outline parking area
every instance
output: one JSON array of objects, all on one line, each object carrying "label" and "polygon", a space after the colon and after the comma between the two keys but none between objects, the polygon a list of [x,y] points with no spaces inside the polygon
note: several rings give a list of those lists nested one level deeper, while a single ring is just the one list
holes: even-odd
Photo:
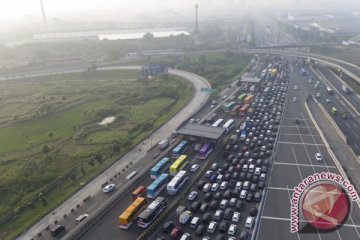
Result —
[{"label": "parking area", "polygon": [[[294,187],[298,185],[303,179],[312,174],[316,173],[325,172],[340,173],[335,163],[329,154],[316,129],[306,111],[304,107],[304,103],[295,103],[288,100],[283,120],[280,126],[280,131],[276,154],[273,161],[271,176],[268,183],[267,192],[257,234],[257,239],[261,240],[270,239],[294,239],[298,240],[317,239],[360,239],[360,212],[357,205],[353,204],[347,223],[341,228],[336,231],[329,233],[290,233],[290,205]],[[296,91],[290,91],[288,99],[292,99]],[[320,153],[322,156],[322,160],[317,160],[315,153]],[[299,80],[294,78],[292,84]],[[295,119],[299,120],[298,124],[294,123]]]}]

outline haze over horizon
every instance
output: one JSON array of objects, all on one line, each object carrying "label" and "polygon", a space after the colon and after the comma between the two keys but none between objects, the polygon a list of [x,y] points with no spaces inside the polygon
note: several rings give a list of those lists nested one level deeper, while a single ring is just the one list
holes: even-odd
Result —
[{"label": "haze over horizon", "polygon": [[[262,0],[228,0],[224,1],[214,0],[177,0],[171,1],[149,0],[134,0],[130,1],[122,0],[108,0],[104,1],[98,0],[43,0],[45,8],[47,20],[51,24],[54,18],[67,21],[114,21],[126,19],[131,19],[142,14],[150,14],[160,13],[165,16],[183,16],[193,13],[194,4],[199,2],[199,11],[204,15],[214,15],[228,12],[232,14],[249,9],[260,8],[270,8],[278,10],[287,9],[323,9],[326,5],[326,10],[333,9],[339,10],[344,9],[355,11],[360,11],[360,1],[356,0],[317,0],[313,1],[309,0],[269,0],[265,2]],[[4,29],[9,30],[15,25],[20,26],[32,24],[41,24],[42,20],[40,4],[40,0],[0,0],[1,4],[0,15],[0,26]]]}]

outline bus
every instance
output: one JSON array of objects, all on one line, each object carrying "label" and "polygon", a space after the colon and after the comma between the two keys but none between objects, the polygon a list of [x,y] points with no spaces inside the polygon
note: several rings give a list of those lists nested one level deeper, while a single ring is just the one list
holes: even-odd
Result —
[{"label": "bus", "polygon": [[169,195],[175,195],[180,189],[188,179],[188,175],[187,172],[182,170],[183,171],[179,171],[167,185],[167,191]]},{"label": "bus", "polygon": [[146,199],[142,197],[138,197],[134,202],[130,204],[126,210],[120,215],[118,219],[119,223],[119,227],[123,229],[128,229],[132,224],[135,219],[135,217],[140,211],[144,209],[147,202],[147,200]]},{"label": "bus", "polygon": [[165,157],[159,161],[150,171],[150,175],[151,179],[155,179],[164,172],[165,172],[168,164],[169,164],[170,160],[169,158]]},{"label": "bus", "polygon": [[244,116],[249,107],[249,104],[244,104],[241,108],[239,112],[239,114],[240,116]]},{"label": "bus", "polygon": [[250,102],[254,96],[255,95],[248,95],[244,100],[244,104],[248,104]]},{"label": "bus", "polygon": [[244,98],[248,95],[246,93],[242,93],[244,94],[239,95],[237,99],[237,101],[238,103],[242,103]]},{"label": "bus", "polygon": [[172,158],[177,158],[181,155],[186,151],[188,143],[188,141],[181,141],[172,151]]},{"label": "bus", "polygon": [[224,130],[225,128],[225,133],[227,133],[231,131],[233,127],[234,128],[235,127],[234,123],[234,119],[229,119],[223,126]]},{"label": "bus", "polygon": [[232,101],[228,103],[224,103],[224,106],[223,104],[222,109],[226,112],[230,112],[230,111],[236,104],[236,102],[234,101]]},{"label": "bus", "polygon": [[132,193],[132,197],[135,199],[143,195],[145,191],[145,187],[143,186],[139,186],[139,187],[135,189]]},{"label": "bus", "polygon": [[188,164],[187,157],[187,155],[181,155],[170,167],[170,175],[174,176],[175,175],[181,170]]},{"label": "bus", "polygon": [[219,125],[225,120],[223,119],[219,119],[211,126],[215,127],[219,127]]},{"label": "bus", "polygon": [[154,198],[156,198],[165,187],[168,182],[169,178],[169,174],[163,173],[149,185],[146,189],[147,197],[151,199]]},{"label": "bus", "polygon": [[199,152],[199,159],[204,160],[208,157],[213,150],[213,144],[209,143],[205,143],[207,144],[204,144],[201,148]]},{"label": "bus", "polygon": [[239,108],[240,110],[241,105],[236,105],[231,109],[230,114],[232,116],[234,116],[238,114],[239,112]]},{"label": "bus", "polygon": [[213,113],[209,115],[206,119],[206,123],[212,123],[217,115],[217,113]]},{"label": "bus", "polygon": [[146,228],[155,220],[157,216],[159,216],[162,211],[166,208],[167,204],[165,198],[161,197],[158,197],[138,216],[137,221],[137,225],[141,228]]}]

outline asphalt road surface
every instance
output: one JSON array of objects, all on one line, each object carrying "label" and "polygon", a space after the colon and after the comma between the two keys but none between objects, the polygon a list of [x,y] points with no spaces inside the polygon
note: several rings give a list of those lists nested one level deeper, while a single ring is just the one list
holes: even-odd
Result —
[{"label": "asphalt road surface", "polygon": [[[297,73],[300,72],[296,69],[291,73],[292,77],[289,90],[289,95],[287,105],[281,125],[277,151],[274,158],[273,167],[268,187],[268,192],[265,201],[257,237],[258,240],[278,239],[295,240],[307,240],[324,239],[329,240],[360,239],[360,212],[358,207],[354,204],[347,223],[341,228],[334,232],[328,233],[309,233],[305,234],[297,233],[290,233],[290,200],[293,192],[293,188],[301,182],[306,177],[314,173],[323,171],[328,172],[339,173],[339,172],[323,143],[316,129],[309,118],[304,105],[307,96],[311,93],[307,86],[309,80]],[[324,162],[317,162],[314,156],[316,152],[321,152],[324,157]],[[294,118],[300,118],[301,123],[297,125],[294,124]],[[299,90],[293,90],[295,84],[299,86]],[[292,101],[293,97],[297,97],[297,102]]]}]

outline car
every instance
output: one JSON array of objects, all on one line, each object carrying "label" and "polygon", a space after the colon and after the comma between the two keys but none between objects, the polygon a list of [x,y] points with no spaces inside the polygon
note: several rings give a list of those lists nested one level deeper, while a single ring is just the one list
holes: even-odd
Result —
[{"label": "car", "polygon": [[224,220],[220,223],[219,230],[220,232],[225,233],[229,226],[229,222],[225,220]]},{"label": "car", "polygon": [[298,90],[298,86],[296,85],[294,85],[294,90]]},{"label": "car", "polygon": [[249,215],[254,217],[257,216],[258,212],[258,208],[256,207],[251,207],[249,211]]},{"label": "car", "polygon": [[209,177],[213,175],[214,172],[212,170],[208,170],[205,174],[205,177],[209,178]]},{"label": "car", "polygon": [[203,186],[203,190],[201,191],[205,192],[209,192],[210,188],[211,190],[212,184],[211,183],[207,183]]},{"label": "car", "polygon": [[196,191],[192,191],[192,193],[191,191],[188,197],[188,200],[191,201],[192,201],[197,197],[198,193]]},{"label": "car", "polygon": [[196,212],[200,209],[201,205],[201,202],[196,201],[192,203],[191,208],[191,212]]},{"label": "car", "polygon": [[203,213],[206,211],[209,205],[208,203],[203,203],[200,208],[200,212]]},{"label": "car", "polygon": [[51,227],[50,234],[51,232],[51,236],[55,237],[59,235],[59,234],[65,230],[65,226],[61,225],[55,225],[52,229]]},{"label": "car", "polygon": [[170,239],[177,239],[181,236],[183,232],[181,228],[180,227],[176,227],[171,231],[170,235]]},{"label": "car", "polygon": [[247,190],[241,190],[240,197],[240,199],[245,199],[247,195]]},{"label": "car", "polygon": [[210,107],[210,109],[214,109],[216,105],[214,104],[213,103]]},{"label": "car", "polygon": [[218,190],[220,185],[218,184],[220,183],[213,183],[211,187],[211,191],[215,191],[214,192]]},{"label": "car", "polygon": [[196,172],[199,168],[199,164],[193,164],[191,167],[191,172]]},{"label": "car", "polygon": [[316,94],[317,99],[318,98],[322,97],[321,96],[321,95],[318,91]]},{"label": "car", "polygon": [[323,161],[323,157],[321,153],[317,152],[316,154],[315,152],[315,157],[316,161],[320,161],[318,162]]},{"label": "car", "polygon": [[223,98],[221,99],[226,99],[227,97],[227,95],[225,95],[221,97]]},{"label": "car", "polygon": [[228,230],[228,234],[232,236],[234,236],[236,232],[237,228],[238,227],[234,224],[231,224]]},{"label": "car", "polygon": [[232,217],[232,221],[238,223],[240,220],[240,212],[234,212]]},{"label": "car", "polygon": [[204,225],[200,224],[196,229],[195,234],[198,236],[202,236],[205,230],[206,229]]},{"label": "car", "polygon": [[213,219],[218,221],[222,219],[224,213],[223,210],[217,210],[214,215]]},{"label": "car", "polygon": [[328,97],[325,101],[327,102],[325,103],[331,103],[331,101]]},{"label": "car", "polygon": [[75,219],[75,221],[76,223],[80,223],[81,222],[89,216],[88,214],[81,214],[80,216]]},{"label": "car", "polygon": [[168,221],[164,223],[162,227],[162,232],[168,234],[166,233],[170,233],[173,229],[175,226],[174,222],[170,221]]},{"label": "car", "polygon": [[255,219],[255,218],[250,216],[248,217],[247,218],[245,222],[245,228],[250,229],[253,227]]},{"label": "car", "polygon": [[227,181],[223,181],[220,186],[221,191],[222,190],[225,190],[228,184],[228,182]]},{"label": "car", "polygon": [[191,235],[189,233],[185,233],[181,236],[180,240],[190,240],[191,239]]},{"label": "car", "polygon": [[247,202],[252,202],[253,200],[253,195],[254,197],[253,193],[248,193],[246,199]]},{"label": "car", "polygon": [[207,232],[212,233],[214,232],[217,226],[217,222],[214,221],[210,222],[210,223],[207,229]]},{"label": "car", "polygon": [[195,121],[194,117],[193,119],[192,117],[189,121],[189,123],[194,123]]},{"label": "car", "polygon": [[207,202],[211,200],[213,196],[213,193],[209,192],[207,192],[204,196],[204,200]]},{"label": "car", "polygon": [[109,193],[115,189],[115,184],[112,183],[107,185],[103,188],[103,192],[105,193]]},{"label": "car", "polygon": [[243,240],[248,240],[249,238],[249,232],[245,229],[243,229],[240,234],[240,238],[238,239]]}]

